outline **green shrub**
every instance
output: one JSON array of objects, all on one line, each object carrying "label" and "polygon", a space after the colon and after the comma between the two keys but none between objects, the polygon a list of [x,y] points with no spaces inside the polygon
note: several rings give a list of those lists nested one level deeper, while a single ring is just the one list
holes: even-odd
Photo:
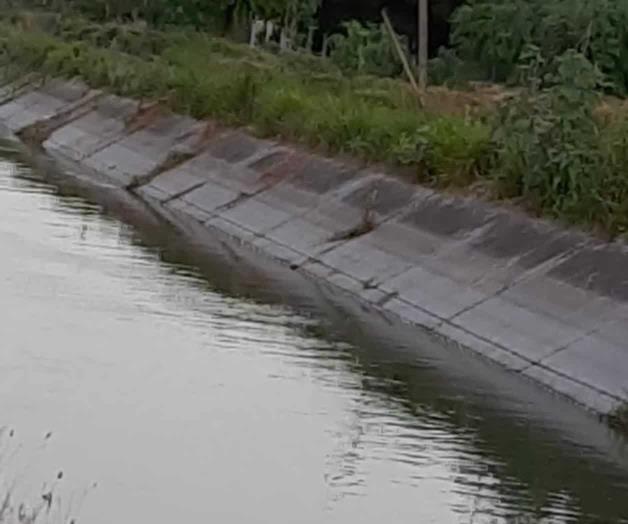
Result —
[{"label": "green shrub", "polygon": [[537,47],[547,62],[571,49],[578,50],[594,63],[606,76],[615,92],[624,93],[628,87],[628,2],[612,0],[469,0],[454,13],[452,40],[463,60],[482,65],[485,78],[497,81],[511,81],[524,52],[531,45]]},{"label": "green shrub", "polygon": [[[419,180],[435,185],[467,186],[480,177],[493,185],[499,198],[520,198],[545,214],[600,227],[614,234],[628,230],[628,121],[617,117],[602,123],[595,111],[606,83],[599,67],[589,61],[585,54],[570,49],[554,60],[547,60],[541,47],[526,46],[520,53],[522,61],[512,74],[526,87],[513,98],[504,102],[490,122],[421,111],[416,97],[402,81],[362,75],[343,76],[336,71],[312,74],[306,65],[286,66],[285,58],[201,34],[148,30],[149,39],[134,23],[114,28],[105,25],[100,33],[83,20],[25,32],[20,25],[0,22],[0,62],[14,71],[35,72],[50,76],[81,77],[89,84],[129,97],[160,98],[174,110],[200,118],[212,117],[231,125],[246,125],[264,136],[279,136],[333,152],[345,152],[369,161],[383,161],[416,169]],[[114,40],[103,37],[107,31],[116,31]],[[146,40],[156,43],[144,47]]]},{"label": "green shrub", "polygon": [[330,37],[331,50],[330,59],[344,71],[363,74],[369,74],[383,76],[397,76],[401,71],[401,67],[392,44],[390,38],[383,25],[371,24],[364,25],[356,21],[351,21],[343,25],[347,34],[337,34]]},{"label": "green shrub", "polygon": [[[603,126],[595,119],[595,109],[600,99],[598,88],[602,83],[602,74],[583,55],[574,51],[568,51],[553,62],[554,73],[546,73],[543,78],[535,77],[536,71],[547,68],[542,64],[529,64],[529,88],[514,99],[502,105],[494,130],[495,161],[492,176],[502,197],[521,197],[540,211],[575,222],[598,225],[614,234],[624,231],[627,225],[626,204],[628,197],[628,177],[625,173],[628,151],[625,140],[615,125]],[[538,55],[536,62],[543,62]]]}]

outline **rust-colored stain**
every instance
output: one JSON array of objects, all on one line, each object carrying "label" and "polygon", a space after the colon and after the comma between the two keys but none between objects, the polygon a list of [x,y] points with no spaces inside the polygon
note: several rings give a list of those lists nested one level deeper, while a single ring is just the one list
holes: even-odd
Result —
[{"label": "rust-colored stain", "polygon": [[268,187],[272,186],[296,174],[305,164],[308,158],[308,156],[302,153],[292,152],[283,157],[275,164],[264,170],[258,178],[258,181]]},{"label": "rust-colored stain", "polygon": [[203,127],[199,135],[196,147],[201,148],[205,147],[223,131],[223,130],[219,124],[213,121],[207,121]]},{"label": "rust-colored stain", "polygon": [[125,121],[125,128],[129,134],[149,126],[154,123],[160,118],[164,116],[169,112],[163,104],[163,100],[159,99],[144,106],[141,103],[136,112]]}]

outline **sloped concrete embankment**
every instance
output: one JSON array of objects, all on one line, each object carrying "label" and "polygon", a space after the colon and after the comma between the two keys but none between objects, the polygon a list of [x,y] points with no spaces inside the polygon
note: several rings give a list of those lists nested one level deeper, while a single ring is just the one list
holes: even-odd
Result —
[{"label": "sloped concrete embankment", "polygon": [[138,195],[166,217],[183,217],[231,236],[295,269],[341,288],[386,315],[394,315],[457,342],[600,413],[609,414],[628,399],[628,247],[621,243],[609,244],[497,206],[416,187],[379,172],[340,163],[231,130],[168,113],[155,106],[96,92],[81,84],[53,81],[37,88],[5,89],[0,95],[0,121],[18,136],[41,143],[46,151],[76,161],[95,176],[104,176]]}]

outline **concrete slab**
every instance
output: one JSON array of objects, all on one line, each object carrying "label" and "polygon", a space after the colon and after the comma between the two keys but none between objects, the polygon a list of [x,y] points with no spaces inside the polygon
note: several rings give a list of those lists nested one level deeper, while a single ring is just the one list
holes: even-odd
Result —
[{"label": "concrete slab", "polygon": [[400,258],[377,248],[370,243],[367,236],[346,242],[335,249],[322,255],[319,261],[343,273],[351,275],[361,282],[376,286],[410,269],[411,264]]},{"label": "concrete slab", "polygon": [[464,310],[487,299],[487,295],[447,277],[417,266],[381,284],[381,288],[390,293],[396,293],[405,301],[426,310],[443,319],[447,319],[452,317]]},{"label": "concrete slab", "polygon": [[78,101],[88,93],[89,89],[85,84],[76,82],[67,82],[51,81],[37,89],[0,106],[0,119],[7,128],[16,133],[40,120],[51,118],[68,106]]},{"label": "concrete slab", "polygon": [[622,302],[628,302],[628,268],[626,262],[628,258],[628,245],[621,242],[610,244],[597,241],[590,241],[580,250],[575,253],[563,263],[551,271],[550,276],[570,283],[575,286],[583,288]]},{"label": "concrete slab", "polygon": [[326,281],[331,274],[336,271],[316,260],[305,260],[299,269],[305,273],[309,275],[318,279]]},{"label": "concrete slab", "polygon": [[[589,335],[575,341],[559,352],[543,360],[542,365],[557,371],[592,387],[603,384],[606,392],[615,396],[628,399],[628,320],[624,319],[623,321],[614,323],[615,326],[607,325],[598,332]],[[620,341],[617,333],[613,336],[605,331],[614,329],[622,333]]]},{"label": "concrete slab", "polygon": [[567,231],[557,229],[549,224],[537,221],[533,221],[519,212],[500,210],[493,213],[493,218],[487,228],[476,238],[472,242],[472,249],[479,251],[491,258],[501,261],[515,259],[520,270],[528,270],[553,259],[565,256],[575,249],[582,240],[579,236]]},{"label": "concrete slab", "polygon": [[251,157],[247,158],[245,164],[247,168],[264,175],[271,175],[278,167],[286,162],[293,153],[289,149],[273,144],[271,147],[262,151],[256,151]]},{"label": "concrete slab", "polygon": [[302,254],[288,247],[279,244],[266,238],[261,238],[257,237],[252,241],[252,245],[263,252],[268,256],[280,261],[285,264],[290,265],[301,261],[303,258]]},{"label": "concrete slab", "polygon": [[212,141],[208,148],[208,155],[215,159],[222,160],[229,164],[237,164],[246,161],[261,151],[271,149],[274,145],[272,142],[252,137],[241,131],[231,131],[225,133],[216,139]]},{"label": "concrete slab", "polygon": [[[195,206],[179,199],[175,199],[162,206],[166,209],[170,209],[180,214],[184,214],[197,221],[204,224],[214,217],[213,215],[207,212],[202,210]],[[145,197],[152,198],[148,195],[144,195]]]},{"label": "concrete slab", "polygon": [[443,322],[441,319],[424,310],[417,307],[416,306],[398,298],[393,298],[382,307],[385,311],[393,313],[409,324],[420,326],[426,329],[433,329]]},{"label": "concrete slab", "polygon": [[36,91],[30,91],[1,105],[0,106],[0,118],[5,126],[8,126],[7,121],[22,111],[26,110],[40,102],[41,100]]},{"label": "concrete slab", "polygon": [[[486,295],[492,295],[511,285],[522,276],[524,269],[519,263],[520,258],[514,250],[508,259],[503,248],[500,252],[502,259],[496,256],[497,249],[491,243],[496,226],[502,218],[497,212],[480,203],[477,210],[465,199],[437,196],[427,192],[419,192],[417,199],[408,213],[373,234],[379,246],[390,252],[397,253],[436,274],[445,275],[452,280]],[[480,249],[478,243],[486,248]]]},{"label": "concrete slab", "polygon": [[300,253],[302,257],[315,257],[325,248],[330,246],[329,240],[333,232],[328,228],[322,227],[303,218],[298,217],[290,219],[286,219],[274,228],[264,232],[265,236],[271,240],[284,245],[288,245]]},{"label": "concrete slab", "polygon": [[[221,217],[234,223],[259,235],[264,235],[265,232],[291,219],[292,215],[277,207],[270,206],[259,199],[255,197],[242,200],[229,209],[226,209],[220,212]],[[283,245],[291,245],[285,243]]]},{"label": "concrete slab", "polygon": [[203,152],[203,153],[185,163],[185,170],[200,178],[213,181],[225,187],[242,194],[249,195],[253,195],[265,189],[270,183],[263,179],[262,175],[251,169],[231,165],[220,159],[213,157],[210,152]]},{"label": "concrete slab", "polygon": [[[413,198],[413,192],[402,191],[403,187],[398,180],[383,180],[381,175],[357,176],[324,196],[308,198],[306,206],[313,201],[318,201],[317,205],[299,216],[300,210],[296,210],[297,216],[291,220],[283,223],[274,229],[266,232],[267,236],[285,245],[289,245],[308,256],[313,257],[318,256],[322,251],[332,248],[339,242],[343,232],[347,232],[363,223],[366,209],[371,211],[376,222],[386,220],[390,215],[400,212]],[[268,199],[270,195],[263,195],[262,198]],[[292,182],[288,181],[285,185],[290,186]],[[278,191],[286,190],[283,186]]]},{"label": "concrete slab", "polygon": [[[16,133],[40,120],[52,117],[63,109],[67,102],[63,101],[36,93],[31,93],[31,98],[37,98],[36,101],[28,101],[21,99],[8,103],[14,106],[6,110],[11,113],[2,115],[0,107],[0,117],[7,128]],[[20,106],[23,102],[27,105]]]},{"label": "concrete slab", "polygon": [[338,162],[325,158],[308,155],[304,155],[299,165],[294,167],[294,175],[290,180],[291,185],[304,191],[320,195],[328,193],[354,178],[360,175],[359,169],[353,167],[344,165]]},{"label": "concrete slab", "polygon": [[85,95],[91,89],[82,80],[77,78],[70,81],[56,79],[52,79],[43,84],[38,90],[39,92],[69,103],[77,101]]},{"label": "concrete slab", "polygon": [[106,175],[114,180],[122,186],[128,186],[140,177],[148,175],[152,171],[167,157],[167,151],[161,153],[156,156],[149,156],[140,151],[127,147],[122,143],[114,143],[84,159],[84,164],[88,167]]},{"label": "concrete slab", "polygon": [[412,265],[419,264],[424,264],[426,260],[445,248],[451,246],[451,242],[442,238],[404,223],[402,218],[380,224],[373,232],[368,235],[371,244],[384,251],[406,260]]},{"label": "concrete slab", "polygon": [[359,295],[365,290],[364,283],[357,280],[351,276],[347,274],[339,272],[333,272],[328,275],[327,280],[331,283],[344,290],[349,292],[354,295]]},{"label": "concrete slab", "polygon": [[184,194],[180,199],[184,202],[191,205],[208,214],[214,216],[217,210],[237,200],[241,196],[237,193],[220,185],[211,182],[207,182],[202,186],[189,192]]},{"label": "concrete slab", "polygon": [[522,371],[523,375],[534,380],[536,383],[541,384],[549,390],[559,393],[571,399],[577,399],[578,402],[599,413],[609,414],[620,405],[621,401],[618,399],[601,391],[575,381],[570,377],[556,373],[547,368],[536,365]]},{"label": "concrete slab", "polygon": [[513,371],[520,371],[530,366],[530,361],[521,356],[496,345],[474,334],[448,323],[444,323],[435,328],[438,333],[446,338],[459,344],[464,347],[472,350],[482,356],[498,363]]},{"label": "concrete slab", "polygon": [[343,204],[352,208],[361,210],[368,209],[372,211],[380,222],[404,210],[415,198],[415,192],[405,183],[391,177],[379,174],[373,175],[360,174],[361,178],[348,194],[344,195],[341,200]]},{"label": "concrete slab", "polygon": [[214,216],[206,222],[207,226],[218,230],[225,234],[237,239],[242,242],[247,242],[251,243],[256,237],[254,233],[233,223],[218,216]]},{"label": "concrete slab", "polygon": [[611,299],[572,285],[565,282],[558,281],[545,275],[541,275],[523,281],[504,292],[502,296],[511,302],[527,309],[531,309],[544,316],[580,329],[587,332],[599,328],[620,314],[621,304]]},{"label": "concrete slab", "polygon": [[536,311],[523,308],[501,297],[495,297],[476,306],[452,320],[453,324],[492,342],[499,346],[506,347],[520,355],[524,355],[531,361],[539,361],[560,348],[565,347],[585,334],[584,330],[575,328],[553,319],[549,319]]},{"label": "concrete slab", "polygon": [[189,139],[187,132],[194,123],[191,119],[169,115],[158,117],[144,128],[127,135],[126,133],[122,134],[119,140],[96,152],[88,157],[85,162],[90,168],[106,173],[125,186],[138,181],[152,173],[165,162],[170,152],[184,139]]},{"label": "concrete slab", "polygon": [[[427,257],[421,261],[421,265],[433,273],[445,275],[460,286],[472,288],[477,292],[487,296],[491,296],[503,291],[523,276],[521,268],[517,264],[515,259],[501,261],[487,256],[483,253],[473,249],[470,245],[471,238],[454,242],[441,244],[439,251],[431,257]],[[471,235],[479,232],[474,230]]]},{"label": "concrete slab", "polygon": [[61,154],[73,160],[80,162],[118,140],[126,133],[126,125],[125,120],[137,111],[139,104],[133,101],[113,96],[107,96],[98,100],[96,107],[93,111],[63,127],[55,131],[43,144],[45,149]]},{"label": "concrete slab", "polygon": [[413,209],[402,218],[400,222],[409,226],[414,229],[430,233],[449,240],[464,237],[468,232],[481,227],[494,218],[495,210],[478,202],[436,193],[428,190],[422,190],[418,196],[416,204]]},{"label": "concrete slab", "polygon": [[158,175],[147,184],[137,189],[138,194],[151,196],[160,202],[164,202],[174,198],[199,187],[207,182],[195,173],[191,172],[184,168],[177,168]]}]

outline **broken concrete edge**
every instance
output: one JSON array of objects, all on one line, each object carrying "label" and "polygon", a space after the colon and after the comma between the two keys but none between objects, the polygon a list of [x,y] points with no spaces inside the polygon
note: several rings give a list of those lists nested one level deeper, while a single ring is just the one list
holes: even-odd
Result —
[{"label": "broken concrete edge", "polygon": [[442,194],[405,183],[383,173],[362,169],[274,142],[257,139],[244,132],[164,112],[158,107],[92,91],[78,82],[57,82],[17,93],[0,105],[0,119],[15,135],[36,140],[48,152],[70,160],[136,194],[160,215],[177,225],[174,215],[186,216],[316,280],[336,287],[385,316],[390,315],[465,347],[614,421],[627,402],[628,338],[628,248],[620,242],[609,244],[485,202]]}]

